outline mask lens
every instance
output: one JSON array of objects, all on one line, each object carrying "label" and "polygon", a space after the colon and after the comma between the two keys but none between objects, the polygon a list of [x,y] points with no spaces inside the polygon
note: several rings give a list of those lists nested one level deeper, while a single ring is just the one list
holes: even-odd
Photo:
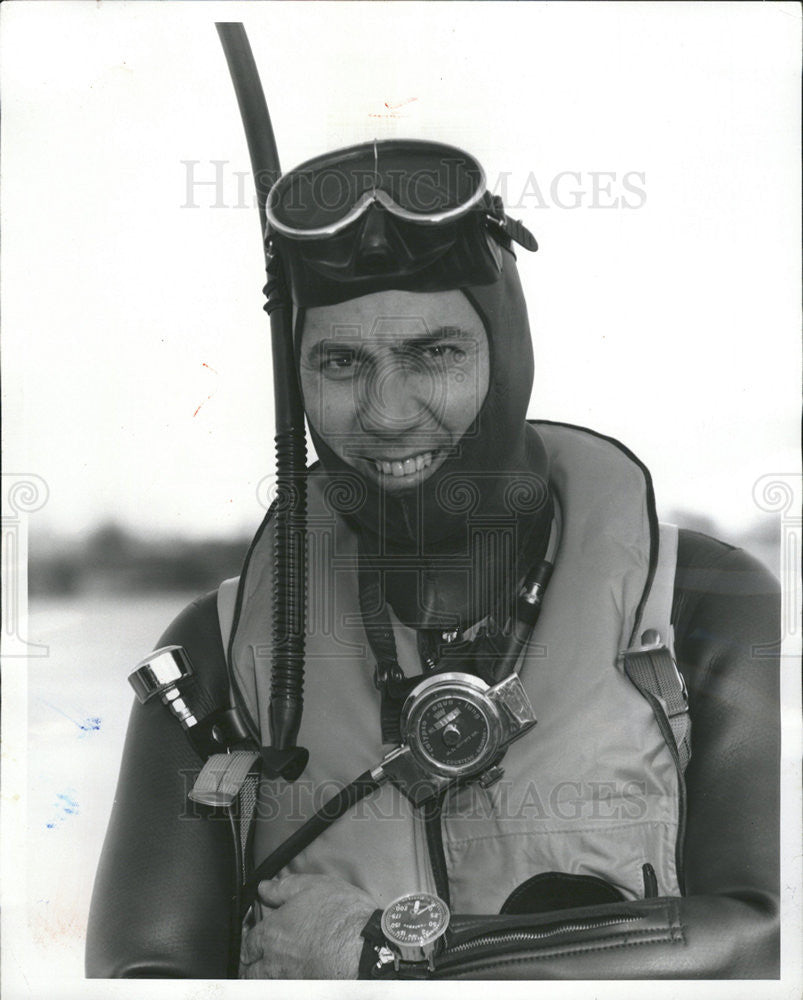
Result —
[{"label": "mask lens", "polygon": [[484,176],[480,167],[472,158],[458,150],[434,146],[425,152],[415,149],[399,150],[391,157],[387,157],[379,172],[380,189],[388,193],[396,205],[406,212],[424,217],[467,206],[476,195],[484,189]]},{"label": "mask lens", "polygon": [[276,221],[289,228],[303,232],[330,226],[343,220],[366,192],[370,192],[374,186],[374,169],[366,156],[352,158],[349,162],[340,161],[315,165],[304,165],[288,174],[279,181],[271,193],[271,211]]},{"label": "mask lens", "polygon": [[290,237],[294,233],[300,238],[317,230],[328,229],[333,232],[360,216],[375,199],[389,212],[412,221],[425,222],[445,212],[459,214],[461,209],[469,210],[484,193],[485,176],[478,162],[461,150],[438,143],[392,140],[366,144],[327,154],[303,164],[280,179],[269,194],[269,216],[272,223]]}]

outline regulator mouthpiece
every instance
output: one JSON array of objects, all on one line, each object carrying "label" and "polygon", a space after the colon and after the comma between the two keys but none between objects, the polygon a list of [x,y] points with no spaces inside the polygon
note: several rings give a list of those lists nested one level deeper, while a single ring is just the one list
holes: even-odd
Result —
[{"label": "regulator mouthpiece", "polygon": [[266,777],[275,779],[280,777],[289,782],[297,780],[303,772],[309,759],[309,751],[302,747],[295,746],[283,749],[273,747],[263,747],[261,751],[263,766],[262,771]]}]

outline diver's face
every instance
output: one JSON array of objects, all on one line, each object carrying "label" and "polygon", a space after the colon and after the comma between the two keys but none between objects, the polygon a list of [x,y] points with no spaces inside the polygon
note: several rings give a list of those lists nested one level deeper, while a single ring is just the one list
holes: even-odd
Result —
[{"label": "diver's face", "polygon": [[425,481],[450,456],[477,415],[487,393],[489,378],[489,350],[485,330],[478,315],[461,291],[418,293],[393,290],[375,293],[335,305],[310,308],[306,313],[300,348],[301,381],[307,415],[317,433],[340,458],[388,491],[399,492]]}]

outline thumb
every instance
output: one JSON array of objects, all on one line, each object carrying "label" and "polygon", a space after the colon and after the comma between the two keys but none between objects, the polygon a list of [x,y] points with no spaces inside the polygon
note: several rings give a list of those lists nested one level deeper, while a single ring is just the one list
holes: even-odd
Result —
[{"label": "thumb", "polygon": [[267,905],[275,908],[282,905],[305,888],[306,876],[298,875],[289,875],[260,881],[258,888],[259,899]]}]

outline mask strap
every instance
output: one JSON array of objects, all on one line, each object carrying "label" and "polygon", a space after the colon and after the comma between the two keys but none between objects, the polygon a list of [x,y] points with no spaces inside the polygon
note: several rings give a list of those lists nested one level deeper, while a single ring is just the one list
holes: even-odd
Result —
[{"label": "mask strap", "polygon": [[506,214],[501,197],[497,195],[492,196],[486,192],[486,224],[493,237],[503,246],[512,252],[511,241],[515,242],[527,250],[533,252],[538,251],[538,243],[534,236],[520,221],[513,219]]}]

